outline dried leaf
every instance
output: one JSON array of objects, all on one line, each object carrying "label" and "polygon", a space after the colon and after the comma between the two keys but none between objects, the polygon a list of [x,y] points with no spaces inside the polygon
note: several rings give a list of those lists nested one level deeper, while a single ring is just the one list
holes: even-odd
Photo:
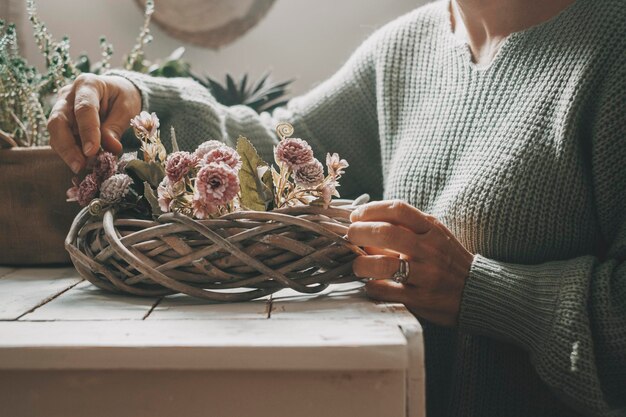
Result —
[{"label": "dried leaf", "polygon": [[148,182],[144,182],[144,195],[146,199],[150,205],[152,212],[153,216],[159,216],[163,213],[159,206],[158,199],[153,189]]},{"label": "dried leaf", "polygon": [[241,191],[241,201],[242,205],[251,210],[262,211],[271,210],[273,202],[273,185],[271,171],[263,168],[268,167],[267,163],[263,161],[250,141],[244,137],[239,137],[236,149],[242,160],[242,167],[239,172],[239,176]]},{"label": "dried leaf", "polygon": [[134,174],[137,178],[143,182],[148,182],[153,188],[157,188],[160,183],[166,174],[162,165],[157,163],[138,160],[132,160],[127,163],[125,170],[130,174]]}]

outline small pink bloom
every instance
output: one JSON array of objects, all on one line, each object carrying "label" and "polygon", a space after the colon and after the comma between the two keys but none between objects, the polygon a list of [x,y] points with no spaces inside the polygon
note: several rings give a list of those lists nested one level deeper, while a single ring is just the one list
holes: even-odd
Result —
[{"label": "small pink bloom", "polygon": [[313,161],[314,158],[312,149],[306,141],[298,138],[289,138],[281,140],[275,149],[275,157],[278,164],[283,164],[292,169],[296,169],[300,166],[305,165]]},{"label": "small pink bloom", "polygon": [[202,164],[205,165],[211,163],[217,163],[222,162],[226,164],[238,172],[241,169],[242,163],[241,159],[238,153],[233,149],[227,146],[221,146],[211,150],[205,154],[202,160]]},{"label": "small pink bloom", "polygon": [[194,153],[199,160],[202,160],[206,154],[212,150],[220,147],[225,146],[224,143],[216,140],[210,140],[204,142],[198,146]]},{"label": "small pink bloom", "polygon": [[175,152],[169,155],[166,160],[165,169],[167,176],[172,183],[175,183],[179,181],[193,169],[198,163],[197,157],[189,152],[179,151],[180,152]]},{"label": "small pink bloom", "polygon": [[174,196],[171,191],[168,177],[165,177],[162,181],[157,188],[158,201],[160,209],[164,212],[171,212],[171,204],[174,198]]},{"label": "small pink bloom", "polygon": [[225,205],[232,201],[237,195],[240,189],[238,173],[225,163],[222,162],[218,163],[210,163],[201,168],[197,175],[195,186],[196,190],[193,198],[200,200],[206,205],[213,206]]},{"label": "small pink bloom", "polygon": [[322,189],[322,199],[324,204],[324,208],[328,208],[330,205],[332,201],[332,196],[339,197],[339,194],[336,189],[336,184],[333,182],[328,182]]},{"label": "small pink bloom", "polygon": [[86,206],[95,198],[99,188],[99,184],[97,178],[93,172],[85,177],[78,187],[77,200],[79,204],[84,207]]},{"label": "small pink bloom", "polygon": [[294,179],[296,184],[300,186],[305,188],[314,187],[322,183],[324,179],[324,173],[322,164],[315,158],[313,161],[305,165],[298,167],[294,173]]},{"label": "small pink bloom", "polygon": [[97,155],[94,166],[93,171],[99,183],[102,183],[116,173],[117,169],[117,159],[112,153],[108,152],[102,152]]},{"label": "small pink bloom", "polygon": [[341,176],[345,172],[345,168],[349,167],[348,163],[345,159],[341,159],[337,153],[332,153],[334,154],[327,153],[326,159],[326,163],[328,170],[329,174],[334,178]]},{"label": "small pink bloom", "polygon": [[209,218],[211,214],[217,212],[217,207],[209,204],[207,204],[198,197],[194,196],[192,201],[192,205],[193,215],[198,219],[203,220]]},{"label": "small pink bloom", "polygon": [[77,177],[73,177],[72,182],[73,186],[66,191],[67,202],[77,202],[78,200],[79,186],[79,181]]},{"label": "small pink bloom", "polygon": [[146,140],[156,137],[157,133],[160,123],[158,118],[155,113],[149,113],[143,110],[139,115],[130,120],[130,124],[134,131],[136,136],[141,139]]}]

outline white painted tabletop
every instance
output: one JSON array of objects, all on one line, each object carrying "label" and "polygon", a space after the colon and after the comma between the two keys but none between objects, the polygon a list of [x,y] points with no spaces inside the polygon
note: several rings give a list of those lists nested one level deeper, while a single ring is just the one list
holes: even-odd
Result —
[{"label": "white painted tabletop", "polygon": [[424,416],[424,381],[422,333],[420,324],[402,305],[374,302],[366,297],[360,282],[334,285],[318,295],[304,295],[285,289],[270,298],[244,303],[218,304],[179,295],[162,298],[145,298],[107,293],[84,281],[73,268],[20,268],[0,267],[0,371],[59,370],[148,370],[275,371],[398,371],[406,374],[407,416]]}]

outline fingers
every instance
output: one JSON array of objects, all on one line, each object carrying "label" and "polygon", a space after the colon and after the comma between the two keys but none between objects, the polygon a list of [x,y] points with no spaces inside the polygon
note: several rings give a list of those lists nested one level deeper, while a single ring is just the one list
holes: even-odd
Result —
[{"label": "fingers", "polygon": [[111,111],[102,124],[101,131],[102,139],[102,146],[105,150],[117,155],[122,152],[121,138],[122,134],[129,126],[130,118],[128,109],[123,105],[120,105],[111,107]]},{"label": "fingers", "polygon": [[84,167],[86,160],[78,144],[78,139],[72,131],[72,121],[73,109],[70,109],[66,98],[60,98],[54,106],[49,118],[47,126],[50,134],[50,145],[71,169],[76,174]]},{"label": "fingers", "polygon": [[365,286],[366,294],[371,298],[382,301],[394,303],[410,304],[418,291],[415,287],[412,287],[390,281],[383,281],[385,280],[378,281],[374,280],[372,281],[368,281]]},{"label": "fingers", "polygon": [[349,241],[356,245],[382,248],[412,257],[416,257],[420,254],[421,241],[418,235],[403,227],[383,222],[357,222],[350,225],[347,236]]},{"label": "fingers", "polygon": [[395,252],[375,247],[364,247],[365,252],[370,255],[383,255],[385,256],[398,258],[399,254]]},{"label": "fingers", "polygon": [[101,144],[100,119],[100,101],[102,97],[102,89],[96,77],[90,76],[80,76],[75,82],[74,105],[74,114],[82,145],[83,154],[88,157],[97,154]]},{"label": "fingers", "polygon": [[353,270],[356,276],[363,278],[386,279],[391,279],[395,273],[399,270],[400,264],[400,258],[396,257],[391,257],[380,255],[372,255],[368,256],[360,256],[356,258],[353,263]]},{"label": "fingers", "polygon": [[418,234],[424,234],[431,230],[437,222],[435,218],[422,212],[416,208],[400,200],[392,200],[390,201],[383,201],[370,203],[359,207],[352,212],[351,217],[351,222],[385,222],[404,227]]}]

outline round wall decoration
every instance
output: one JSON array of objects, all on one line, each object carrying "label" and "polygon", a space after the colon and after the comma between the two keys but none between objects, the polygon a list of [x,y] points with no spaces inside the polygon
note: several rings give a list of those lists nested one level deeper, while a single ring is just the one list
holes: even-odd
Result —
[{"label": "round wall decoration", "polygon": [[[258,23],[268,12],[275,0],[156,0],[153,21],[159,25],[164,31],[173,37],[182,41],[209,48],[219,48],[232,42],[244,34]],[[146,0],[135,0],[143,9]]]}]

